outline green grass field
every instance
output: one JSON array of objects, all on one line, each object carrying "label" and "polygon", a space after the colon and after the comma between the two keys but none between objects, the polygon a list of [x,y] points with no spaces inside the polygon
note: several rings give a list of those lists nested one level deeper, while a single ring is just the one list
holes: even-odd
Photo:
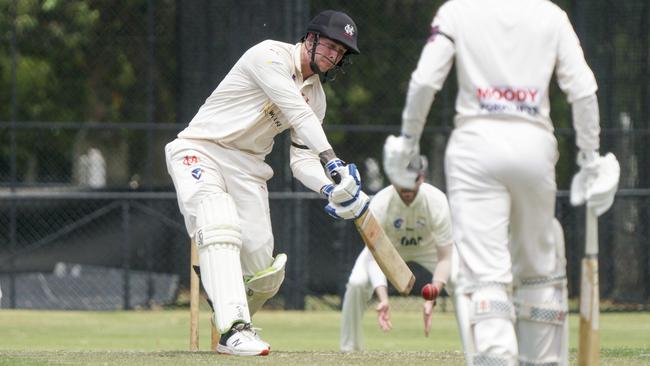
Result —
[{"label": "green grass field", "polygon": [[[257,358],[241,358],[217,355],[209,351],[208,311],[201,314],[201,352],[195,353],[188,352],[189,310],[132,311],[126,312],[71,312],[9,310],[3,308],[0,312],[0,366],[11,365],[29,366],[52,365],[222,365],[249,365],[253,364],[276,365],[464,365],[454,317],[452,313],[436,313],[432,334],[428,339],[423,336],[420,312],[393,312],[393,331],[383,334],[376,325],[373,311],[368,311],[364,319],[367,352],[346,355],[338,351],[340,312],[330,311],[263,311],[255,317],[255,326],[260,327],[263,338],[273,345],[271,355]],[[650,313],[604,313],[601,318],[602,365],[650,365]],[[577,340],[577,315],[571,313],[571,358],[574,365]]]}]

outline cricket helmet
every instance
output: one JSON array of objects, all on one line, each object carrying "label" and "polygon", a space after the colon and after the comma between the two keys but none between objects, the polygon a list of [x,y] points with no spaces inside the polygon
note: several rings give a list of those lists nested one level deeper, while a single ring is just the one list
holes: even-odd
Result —
[{"label": "cricket helmet", "polygon": [[360,53],[357,44],[358,31],[355,22],[346,14],[339,11],[329,10],[325,10],[316,15],[307,26],[306,33],[315,33],[335,41],[343,45],[348,49],[348,53],[356,54]]}]

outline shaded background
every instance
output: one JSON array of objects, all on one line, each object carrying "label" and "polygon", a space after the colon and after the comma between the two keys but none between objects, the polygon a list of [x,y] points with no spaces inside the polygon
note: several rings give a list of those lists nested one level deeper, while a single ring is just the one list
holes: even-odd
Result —
[{"label": "shaded background", "polygon": [[[441,1],[405,0],[398,1],[252,0],[245,1],[103,0],[0,0],[0,285],[3,291],[2,307],[107,309],[145,307],[173,302],[189,281],[189,243],[164,161],[163,148],[187,123],[245,49],[266,38],[296,43],[310,18],[322,9],[342,9],[352,16],[359,28],[359,46],[362,52],[335,82],[326,84],[328,111],[325,121],[326,131],[336,151],[345,160],[359,164],[366,190],[371,194],[387,184],[378,165],[385,136],[398,132],[407,84],[429,32],[429,24]],[[569,14],[598,81],[602,126],[602,151],[613,151],[621,161],[621,189],[613,208],[600,219],[601,296],[616,309],[648,309],[650,294],[650,201],[649,34],[650,7],[647,1],[556,1]],[[276,251],[289,254],[286,282],[272,305],[301,310],[309,296],[328,302],[342,293],[354,260],[364,246],[350,222],[334,222],[322,211],[325,202],[292,178],[288,165],[289,138],[287,134],[278,135],[273,153],[267,159],[276,172],[269,184]],[[579,263],[584,247],[584,211],[568,205],[569,178],[576,171],[574,138],[567,100],[554,82],[551,90],[552,112],[562,158],[557,166],[558,194],[557,214],[566,232],[570,296],[578,295]],[[431,161],[429,181],[444,190],[442,159],[452,122],[456,80],[452,71],[442,91],[437,95],[421,145]],[[419,268],[415,268],[419,286],[431,278]]]}]

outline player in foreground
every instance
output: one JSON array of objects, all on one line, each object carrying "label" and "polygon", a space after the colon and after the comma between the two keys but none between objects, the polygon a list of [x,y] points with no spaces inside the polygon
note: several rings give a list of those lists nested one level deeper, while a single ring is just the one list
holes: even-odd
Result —
[{"label": "player in foreground", "polygon": [[[202,283],[214,308],[215,324],[221,335],[217,352],[238,355],[267,355],[271,347],[251,327],[251,317],[266,301],[277,293],[284,279],[286,255],[272,256],[274,245],[270,217],[267,184],[273,173],[264,160],[272,149],[274,137],[288,128],[291,132],[290,163],[294,176],[310,189],[321,193],[329,199],[326,211],[337,218],[352,219],[362,214],[367,207],[368,198],[360,189],[360,178],[354,164],[347,165],[337,158],[321,126],[326,110],[325,94],[321,83],[332,78],[352,54],[358,54],[356,25],[348,15],[335,11],[323,11],[309,23],[305,36],[300,43],[290,44],[268,40],[253,46],[242,56],[201,107],[188,126],[165,148],[168,171],[173,180],[188,233],[197,241]],[[338,185],[333,185],[329,177],[337,176]]]},{"label": "player in foreground", "polygon": [[440,90],[455,59],[458,84],[455,125],[446,149],[445,170],[455,241],[459,255],[459,274],[454,293],[459,326],[468,365],[568,364],[567,290],[564,248],[561,229],[554,217],[556,195],[555,164],[558,158],[557,144],[549,114],[548,86],[553,72],[571,104],[580,169],[572,185],[572,194],[600,213],[607,211],[613,200],[615,188],[602,183],[615,158],[610,154],[602,158],[598,153],[600,129],[595,77],[586,62],[577,37],[565,12],[548,0],[514,0],[488,1],[457,0],[443,3],[433,20],[430,37],[424,47],[416,70],[412,73],[402,118],[401,136],[386,139],[384,167],[392,181],[401,186],[412,185],[416,174],[407,168],[411,157],[418,154],[421,133],[436,92]]},{"label": "player in foreground", "polygon": [[[419,174],[414,187],[407,189],[394,184],[379,191],[370,202],[370,209],[382,226],[390,240],[396,247],[401,257],[406,261],[413,261],[421,265],[433,274],[432,285],[435,289],[423,306],[424,333],[427,337],[430,330],[435,299],[450,278],[452,244],[451,221],[448,204],[445,194],[433,186],[424,182],[426,167],[425,159],[418,157]],[[343,301],[340,346],[341,351],[362,351],[364,347],[362,327],[362,318],[368,302],[374,291],[378,299],[376,308],[379,326],[384,331],[389,331],[392,327],[386,277],[377,264],[368,248],[364,247],[356,261],[348,280]]]}]

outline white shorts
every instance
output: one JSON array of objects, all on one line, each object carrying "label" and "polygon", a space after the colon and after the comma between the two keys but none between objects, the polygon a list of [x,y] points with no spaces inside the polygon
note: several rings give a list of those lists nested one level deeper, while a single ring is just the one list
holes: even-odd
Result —
[{"label": "white shorts", "polygon": [[184,217],[188,233],[192,238],[196,230],[196,214],[198,205],[205,196],[219,192],[226,192],[233,198],[241,224],[242,238],[241,261],[244,276],[251,276],[255,273],[268,267],[273,260],[272,253],[274,244],[271,225],[267,185],[266,181],[272,177],[273,173],[272,169],[258,157],[241,151],[228,149],[207,140],[177,139],[166,145],[165,150],[168,171],[173,180],[177,195],[180,210]]},{"label": "white shorts", "polygon": [[512,283],[513,279],[547,277],[555,275],[557,258],[564,258],[564,253],[558,253],[554,238],[553,225],[556,195],[555,166],[558,157],[557,142],[552,133],[531,123],[512,121],[479,120],[469,122],[454,130],[448,144],[445,159],[447,186],[455,238],[460,258],[459,285],[489,282]]}]

